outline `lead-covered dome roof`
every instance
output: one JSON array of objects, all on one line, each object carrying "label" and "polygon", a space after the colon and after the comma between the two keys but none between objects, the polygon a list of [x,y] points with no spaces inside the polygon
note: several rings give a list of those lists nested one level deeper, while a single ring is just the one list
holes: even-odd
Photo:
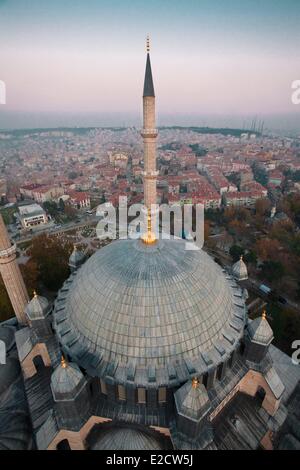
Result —
[{"label": "lead-covered dome roof", "polygon": [[245,309],[244,302],[238,287],[230,276],[226,277],[223,271],[203,250],[195,251],[186,250],[186,243],[182,240],[163,240],[152,246],[145,245],[139,240],[124,240],[114,242],[96,252],[66,284],[57,300],[55,309],[56,329],[64,346],[79,359],[86,353],[89,357],[89,364],[98,367],[102,361],[113,364],[112,370],[120,364],[135,367],[139,365],[166,366],[173,363],[193,360],[215,346],[219,346],[219,354],[235,342],[237,333],[242,329]]}]

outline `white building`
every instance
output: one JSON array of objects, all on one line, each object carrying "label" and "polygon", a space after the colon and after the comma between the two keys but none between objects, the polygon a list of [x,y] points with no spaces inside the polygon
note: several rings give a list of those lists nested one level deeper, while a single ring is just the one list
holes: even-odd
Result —
[{"label": "white building", "polygon": [[22,226],[25,229],[48,223],[48,219],[46,213],[40,205],[36,204],[32,204],[28,205],[19,207],[20,218]]}]

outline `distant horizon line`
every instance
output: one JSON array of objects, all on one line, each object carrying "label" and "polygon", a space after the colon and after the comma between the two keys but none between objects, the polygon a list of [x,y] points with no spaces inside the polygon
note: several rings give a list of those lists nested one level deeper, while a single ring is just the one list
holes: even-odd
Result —
[{"label": "distant horizon line", "polygon": [[[134,127],[139,128],[141,124],[141,113],[137,112],[109,111],[111,112],[99,111],[94,111],[90,112],[82,111],[78,112],[70,111],[54,112],[56,111],[15,111],[6,109],[1,106],[0,111],[0,132],[19,130],[46,129],[56,129],[67,128],[71,129],[82,128],[130,128]],[[300,130],[300,106],[299,110],[266,114],[261,113],[241,114],[178,112],[158,112],[158,128],[177,127],[187,128],[192,127],[205,128],[222,128],[251,130],[254,122],[258,131],[263,121],[265,133],[270,132],[289,132],[299,134]]]}]

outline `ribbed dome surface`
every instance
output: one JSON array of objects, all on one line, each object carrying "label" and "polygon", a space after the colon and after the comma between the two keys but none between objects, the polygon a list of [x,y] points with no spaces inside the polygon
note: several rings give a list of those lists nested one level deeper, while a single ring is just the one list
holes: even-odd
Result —
[{"label": "ribbed dome surface", "polygon": [[114,242],[94,254],[83,266],[75,277],[65,300],[65,313],[72,331],[78,336],[79,343],[84,344],[94,355],[102,357],[109,361],[114,360],[124,363],[131,361],[142,364],[166,364],[171,360],[191,358],[213,346],[214,342],[222,336],[222,332],[232,318],[234,306],[233,293],[220,267],[204,251],[188,251],[183,240],[164,240],[150,246],[145,245],[139,240],[123,240]]},{"label": "ribbed dome surface", "polygon": [[92,447],[92,450],[161,450],[162,448],[159,442],[154,437],[143,432],[135,429],[123,427],[118,427],[103,431],[102,432],[98,439]]}]

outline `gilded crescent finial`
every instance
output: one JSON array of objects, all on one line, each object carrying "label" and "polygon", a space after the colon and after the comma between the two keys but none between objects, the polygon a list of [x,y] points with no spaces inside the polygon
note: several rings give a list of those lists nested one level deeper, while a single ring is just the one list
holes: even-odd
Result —
[{"label": "gilded crescent finial", "polygon": [[67,363],[67,362],[64,356],[62,354],[61,359],[61,366],[62,368],[66,368],[68,364]]},{"label": "gilded crescent finial", "polygon": [[198,388],[199,384],[199,379],[196,377],[195,376],[192,380],[192,387],[194,388]]}]

